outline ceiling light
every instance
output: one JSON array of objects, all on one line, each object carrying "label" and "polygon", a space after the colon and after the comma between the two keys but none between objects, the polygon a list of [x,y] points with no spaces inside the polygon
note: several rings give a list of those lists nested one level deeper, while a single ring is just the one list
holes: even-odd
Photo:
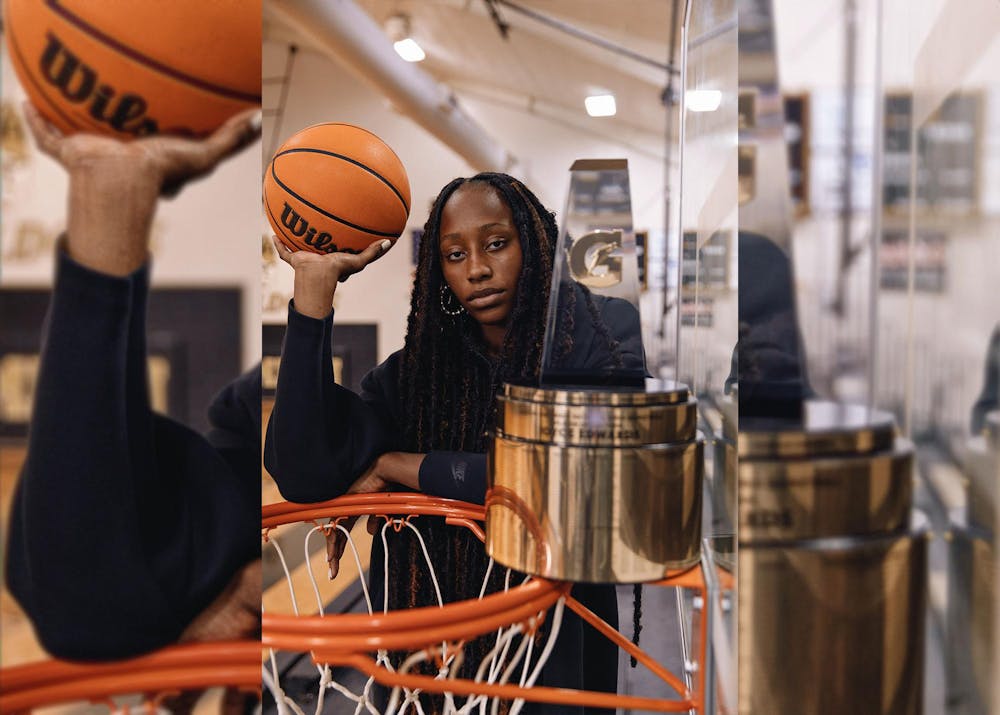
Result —
[{"label": "ceiling light", "polygon": [[407,38],[394,42],[393,46],[397,54],[403,59],[409,62],[419,62],[425,59],[426,55],[424,51],[414,39],[407,37]]},{"label": "ceiling light", "polygon": [[409,15],[403,14],[395,14],[386,18],[384,25],[385,32],[393,44],[394,49],[401,58],[409,62],[419,62],[425,59],[425,52],[411,36]]},{"label": "ceiling light", "polygon": [[585,106],[588,114],[593,117],[612,116],[616,115],[616,105],[614,96],[609,94],[597,95],[588,96],[585,100]]},{"label": "ceiling light", "polygon": [[685,105],[688,110],[694,112],[708,112],[715,111],[721,106],[722,92],[718,90],[702,89],[697,90],[688,90],[685,94]]}]

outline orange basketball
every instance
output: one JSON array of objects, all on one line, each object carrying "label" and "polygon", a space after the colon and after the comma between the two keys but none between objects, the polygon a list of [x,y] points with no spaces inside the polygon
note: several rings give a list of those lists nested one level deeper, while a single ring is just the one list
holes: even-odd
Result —
[{"label": "orange basketball", "polygon": [[205,136],[237,112],[260,104],[261,58],[261,0],[55,0],[4,0],[4,23],[9,54],[19,78],[33,105],[64,133],[90,132],[127,138],[157,133]]},{"label": "orange basketball", "polygon": [[280,240],[292,250],[306,250],[318,253],[347,252],[358,253],[377,240],[388,239],[395,241],[404,230],[410,207],[410,192],[408,178],[400,159],[379,137],[364,129],[347,124],[327,123],[309,127],[295,134],[279,148],[265,172],[263,191],[264,207],[270,222]]}]

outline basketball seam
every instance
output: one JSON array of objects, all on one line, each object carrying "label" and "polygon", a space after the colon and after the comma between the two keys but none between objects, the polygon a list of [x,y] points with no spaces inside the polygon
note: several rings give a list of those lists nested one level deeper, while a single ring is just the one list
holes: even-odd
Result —
[{"label": "basketball seam", "polygon": [[[397,197],[401,202],[405,211],[409,214],[409,208],[400,191],[386,178],[370,167],[356,160],[341,154],[325,150],[303,147],[280,151],[274,158],[275,160],[281,156],[292,153],[308,152],[326,155],[340,159],[352,164],[366,171],[374,176],[384,183]],[[342,125],[345,126],[353,126],[351,125]]]},{"label": "basketball seam", "polygon": [[377,236],[389,238],[397,238],[400,234],[389,232],[385,232],[379,231],[354,224],[323,209],[313,204],[296,193],[289,187],[282,182],[277,176],[274,169],[274,162],[272,159],[271,166],[271,173],[274,180],[280,187],[290,195],[305,205],[319,213],[337,222],[359,231]]},{"label": "basketball seam", "polygon": [[[396,159],[402,165],[403,163],[398,154],[389,146],[383,142],[381,138],[373,132],[357,125],[341,122],[322,122],[306,128],[307,129],[312,129],[313,127],[326,126],[336,126],[349,127],[363,132],[369,135],[383,144],[386,148]],[[407,212],[409,212],[409,207],[407,207]]]},{"label": "basketball seam", "polygon": [[16,40],[16,34],[10,21],[10,17],[6,19],[10,30],[8,36],[16,58],[20,64],[23,70],[23,77],[28,79],[35,88],[41,98],[47,103],[51,110],[59,116],[74,130],[83,130],[89,128],[85,125],[81,125],[73,116],[68,114],[55,102],[47,94],[44,87],[35,78],[29,69],[29,65],[26,61],[19,45]]},{"label": "basketball seam", "polygon": [[60,4],[58,0],[44,0],[51,10],[78,29],[123,55],[160,73],[178,81],[226,98],[258,104],[262,101],[260,94],[253,94],[215,84],[183,73],[165,65],[121,43],[85,21]]}]

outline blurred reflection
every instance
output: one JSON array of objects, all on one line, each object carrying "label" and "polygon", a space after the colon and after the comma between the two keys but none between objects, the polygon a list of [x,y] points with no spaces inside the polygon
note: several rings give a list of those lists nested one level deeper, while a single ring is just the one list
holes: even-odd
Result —
[{"label": "blurred reflection", "polygon": [[973,406],[971,420],[971,433],[976,436],[986,429],[986,419],[988,414],[1000,408],[1000,324],[997,324],[992,334],[986,356],[983,383],[979,396]]},{"label": "blurred reflection", "polygon": [[802,413],[802,401],[814,395],[809,385],[796,315],[791,262],[785,253],[770,239],[742,230],[739,235],[739,272],[742,278],[739,293],[739,341],[733,356],[733,369],[727,382],[728,389],[738,381],[740,417],[763,416],[799,417]]}]

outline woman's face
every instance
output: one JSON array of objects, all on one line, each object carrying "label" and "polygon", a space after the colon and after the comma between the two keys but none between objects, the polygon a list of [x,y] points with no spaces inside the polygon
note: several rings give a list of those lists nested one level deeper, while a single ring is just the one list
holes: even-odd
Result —
[{"label": "woman's face", "polygon": [[519,236],[514,224],[511,209],[492,187],[487,184],[473,182],[462,185],[450,196],[442,211],[440,230],[440,256],[442,269],[446,282],[465,310],[483,326],[507,326],[514,304],[522,263],[522,253]]}]

